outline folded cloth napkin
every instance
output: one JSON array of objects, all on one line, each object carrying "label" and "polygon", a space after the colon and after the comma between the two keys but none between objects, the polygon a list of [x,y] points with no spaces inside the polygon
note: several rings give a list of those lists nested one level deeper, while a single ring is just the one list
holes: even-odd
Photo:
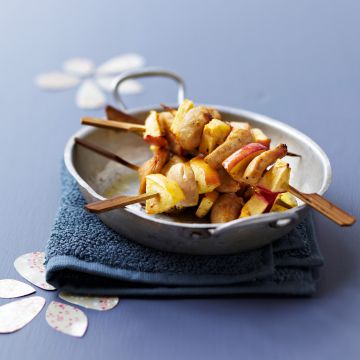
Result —
[{"label": "folded cloth napkin", "polygon": [[246,294],[312,295],[315,291],[318,277],[316,270],[323,262],[315,237],[312,220],[308,218],[288,235],[263,248],[234,255],[218,256],[199,256],[175,254],[144,247],[116,233],[103,224],[96,215],[90,214],[83,209],[84,200],[75,181],[63,166],[61,174],[62,184],[62,193],[60,207],[46,248],[46,280],[57,288],[71,293],[101,295],[116,295],[136,297],[155,296],[204,296]]}]

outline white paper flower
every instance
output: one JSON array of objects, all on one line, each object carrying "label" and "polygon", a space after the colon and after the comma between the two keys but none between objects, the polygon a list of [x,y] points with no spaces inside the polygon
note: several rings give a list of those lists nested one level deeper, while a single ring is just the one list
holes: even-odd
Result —
[{"label": "white paper flower", "polygon": [[[72,88],[80,84],[75,99],[77,106],[83,109],[95,109],[103,107],[106,101],[106,97],[102,90],[108,92],[112,91],[119,76],[124,71],[144,66],[145,61],[143,57],[137,54],[128,53],[114,57],[108,60],[96,68],[94,63],[90,59],[84,58],[72,58],[63,62],[62,71],[49,72],[38,75],[35,80],[36,85],[44,90],[51,91],[59,91]],[[133,80],[128,80],[119,87],[122,94],[137,94],[142,92],[143,88],[140,82]]]}]

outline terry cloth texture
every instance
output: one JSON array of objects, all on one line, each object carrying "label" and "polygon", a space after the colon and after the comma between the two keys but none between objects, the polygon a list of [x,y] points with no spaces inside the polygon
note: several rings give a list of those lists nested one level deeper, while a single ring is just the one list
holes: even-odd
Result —
[{"label": "terry cloth texture", "polygon": [[60,207],[46,248],[46,280],[59,289],[77,294],[116,295],[136,297],[157,296],[209,296],[247,294],[311,295],[315,292],[318,278],[316,268],[324,264],[318,248],[311,218],[308,218],[289,234],[273,243],[260,249],[234,255],[218,256],[196,256],[168,253],[145,247],[127,239],[110,229],[100,221],[96,215],[87,213],[83,208],[85,202],[75,181],[63,166],[61,175],[62,181],[62,193]]}]

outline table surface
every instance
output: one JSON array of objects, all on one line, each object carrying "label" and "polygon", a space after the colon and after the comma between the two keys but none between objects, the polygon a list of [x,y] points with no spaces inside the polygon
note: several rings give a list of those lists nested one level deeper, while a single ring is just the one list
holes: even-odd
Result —
[{"label": "table surface", "polygon": [[[98,65],[112,56],[126,52],[138,52],[146,58],[147,64],[172,69],[184,77],[188,86],[188,96],[196,101],[240,107],[269,115],[292,125],[309,135],[328,153],[333,169],[333,181],[327,196],[359,217],[360,192],[359,187],[359,96],[360,92],[359,1],[343,1],[309,0],[298,2],[284,0],[223,2],[213,1],[60,1],[56,2],[12,0],[0,3],[1,155],[0,202],[0,278],[19,278],[12,265],[15,258],[23,253],[44,249],[58,204],[59,192],[59,166],[64,145],[68,137],[79,128],[79,117],[85,113],[74,105],[75,89],[56,93],[42,92],[34,86],[34,77],[41,72],[60,69],[63,61],[74,56],[91,57]],[[319,215],[316,219],[316,227],[325,261],[318,295],[309,299],[249,298],[186,300],[122,300],[116,309],[103,313],[88,310],[89,326],[86,336],[81,340],[63,335],[50,329],[44,319],[44,311],[31,323],[19,332],[0,336],[0,359],[18,359],[181,359],[218,358],[273,359],[359,359],[360,300],[359,225],[343,230]],[[141,95],[126,98],[131,107],[175,100],[176,88],[162,80],[145,82],[146,91]],[[49,301],[57,295],[38,290]]]}]

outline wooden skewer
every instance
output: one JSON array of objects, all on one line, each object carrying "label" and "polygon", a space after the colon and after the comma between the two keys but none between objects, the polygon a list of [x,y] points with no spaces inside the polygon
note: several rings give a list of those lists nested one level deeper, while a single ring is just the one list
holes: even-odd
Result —
[{"label": "wooden skewer", "polygon": [[109,128],[115,130],[124,130],[128,131],[139,132],[141,133],[145,131],[145,127],[146,126],[137,124],[125,122],[109,120],[99,119],[101,118],[87,117],[83,117],[81,120],[81,124],[93,126],[103,128]]},{"label": "wooden skewer", "polygon": [[356,218],[338,207],[323,197],[316,193],[308,194],[303,193],[297,189],[290,185],[289,184],[288,190],[289,192],[313,208],[336,223],[341,226],[351,226],[356,222]]},{"label": "wooden skewer", "polygon": [[288,151],[286,155],[288,156],[295,157],[303,157],[300,155],[295,153],[289,152]]},{"label": "wooden skewer", "polygon": [[163,103],[160,103],[160,106],[166,111],[172,112],[177,110],[176,109]]},{"label": "wooden skewer", "polygon": [[[133,196],[119,196],[109,199],[95,202],[88,204],[84,206],[87,211],[94,213],[100,213],[112,210],[117,208],[124,207],[128,205],[144,201],[152,198],[158,195],[158,193],[148,194],[144,194]],[[85,140],[76,137],[74,142],[90,150],[109,159],[117,162],[129,168],[137,171],[140,167],[127,161],[122,158],[116,154],[109,151]]]},{"label": "wooden skewer", "polygon": [[149,194],[147,193],[142,195],[130,196],[118,196],[113,198],[95,202],[85,205],[85,209],[93,213],[100,213],[112,210],[117,208],[124,207],[128,205],[144,201],[158,196],[158,193],[153,193]]},{"label": "wooden skewer", "polygon": [[125,122],[137,124],[144,124],[144,121],[136,117],[126,113],[111,106],[112,105],[107,105],[105,108],[105,112],[108,120]]},{"label": "wooden skewer", "polygon": [[139,169],[139,166],[131,163],[124,159],[119,156],[118,155],[98,146],[83,139],[79,138],[75,138],[75,143],[76,143],[88,149],[93,151],[98,154],[103,156],[109,159],[117,162],[127,167],[136,171]]}]

